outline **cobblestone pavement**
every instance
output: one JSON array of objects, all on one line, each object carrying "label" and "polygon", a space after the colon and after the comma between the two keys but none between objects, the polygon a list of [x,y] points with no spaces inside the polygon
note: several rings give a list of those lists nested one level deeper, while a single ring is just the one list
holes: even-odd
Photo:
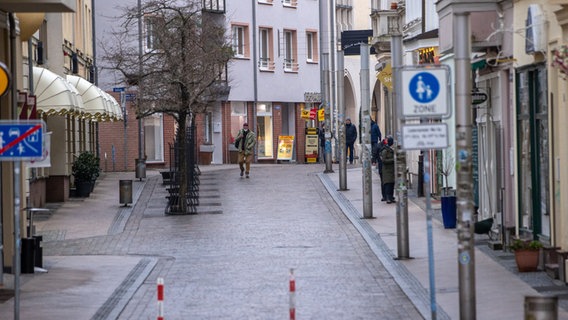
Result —
[{"label": "cobblestone pavement", "polygon": [[[114,188],[121,176],[109,174],[100,182],[91,198],[63,205],[50,217],[38,220],[38,233],[44,235],[43,247],[47,274],[23,275],[21,314],[26,319],[155,319],[157,313],[156,292],[157,277],[165,278],[165,319],[289,319],[289,287],[290,269],[294,270],[296,282],[295,308],[297,319],[422,319],[421,315],[381,263],[323,186],[317,174],[323,170],[323,165],[253,165],[250,179],[242,179],[236,166],[201,168],[198,215],[164,215],[167,191],[156,173],[150,174],[144,183],[134,181],[135,205],[116,209],[116,192],[101,188]],[[0,304],[0,314],[10,314],[10,303]],[[32,309],[42,304],[42,309]]]},{"label": "cobblestone pavement", "polygon": [[161,185],[147,186],[155,189],[141,220],[135,219],[127,225],[127,229],[138,229],[128,247],[128,254],[146,255],[161,258],[156,268],[122,313],[119,319],[145,319],[155,315],[155,278],[164,277],[166,285],[166,319],[287,319],[289,310],[289,269],[293,267],[296,280],[296,314],[298,319],[422,319],[412,304],[378,261],[360,235],[337,207],[314,173],[322,170],[319,166],[292,165],[253,166],[250,179],[240,179],[238,169],[203,172],[201,176],[200,203],[197,216],[164,216]]},{"label": "cobblestone pavement", "polygon": [[[357,166],[349,166],[349,184],[352,190],[337,192],[337,175],[322,174],[325,165],[255,164],[251,171],[251,179],[240,178],[236,165],[201,166],[198,215],[164,215],[167,192],[158,173],[149,171],[146,181],[133,181],[134,202],[131,206],[118,205],[118,180],[132,179],[133,173],[111,173],[103,175],[91,197],[52,205],[54,213],[37,217],[37,233],[43,235],[44,264],[49,273],[22,274],[20,319],[156,319],[156,282],[159,277],[165,280],[165,319],[289,319],[289,298],[288,285],[290,269],[294,269],[296,281],[296,319],[429,319],[427,272],[422,244],[412,241],[412,253],[417,259],[396,262],[393,244],[396,232],[392,222],[394,208],[374,199],[375,219],[361,219],[361,175]],[[489,250],[485,239],[477,239],[476,246],[481,252],[476,272],[501,275],[488,287],[483,277],[478,278],[478,313],[485,319],[518,319],[522,313],[522,294],[559,295],[560,319],[568,319],[563,295],[567,287],[556,283],[543,272],[518,274],[510,253]],[[448,265],[437,263],[438,301],[438,319],[458,318],[455,259],[449,256],[436,258],[450,261]],[[455,230],[437,229],[436,248],[455,253]],[[423,200],[410,196],[419,209],[411,212],[419,226],[413,232],[423,233]],[[12,319],[13,299],[0,304],[0,318]],[[441,220],[439,210],[434,206],[434,219]],[[490,266],[484,255],[499,263]],[[507,297],[507,291],[515,290],[514,299]],[[487,305],[498,306],[487,311]]]}]

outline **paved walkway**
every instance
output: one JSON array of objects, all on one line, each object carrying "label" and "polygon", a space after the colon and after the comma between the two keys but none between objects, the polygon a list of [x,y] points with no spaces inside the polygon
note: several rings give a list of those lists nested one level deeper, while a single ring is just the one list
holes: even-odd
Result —
[{"label": "paved walkway", "polygon": [[[128,242],[135,230],[125,227],[133,209],[143,210],[143,216],[149,218],[163,216],[163,203],[152,203],[154,189],[144,188],[145,183],[159,179],[157,172],[149,172],[147,181],[133,181],[134,204],[127,207],[119,205],[118,185],[120,179],[132,179],[133,173],[107,173],[100,181],[91,197],[80,201],[72,201],[53,206],[57,214],[38,218],[36,224],[37,232],[43,234],[50,254],[43,260],[49,273],[22,274],[20,310],[21,319],[61,319],[70,314],[90,315],[85,319],[116,319],[134,295],[136,288],[140,287],[158,263],[154,255],[128,255]],[[369,247],[425,319],[430,318],[430,306],[426,217],[421,199],[409,201],[410,260],[396,260],[396,205],[381,202],[378,193],[379,179],[373,172],[373,219],[363,219],[362,170],[360,166],[349,166],[347,174],[347,190],[338,192],[339,180],[338,167],[334,164],[334,173],[322,174],[324,165],[311,165],[325,187],[345,215],[366,241]],[[475,252],[477,319],[522,319],[524,314],[523,305],[524,297],[552,294],[566,294],[568,287],[560,286],[542,272],[520,274],[516,271],[510,254],[488,250],[485,245],[478,245]],[[433,224],[437,313],[439,319],[459,319],[457,248],[456,230],[444,229],[435,203],[434,207],[435,217]],[[14,315],[13,299],[0,304],[0,315]],[[568,319],[568,314],[565,310],[566,300],[560,300],[559,319]],[[201,166],[203,172],[234,168],[234,166]],[[73,240],[91,238],[93,243],[74,248]],[[283,182],[287,188],[294,188],[295,177]],[[146,199],[147,203],[138,205],[138,199]],[[5,281],[8,286],[11,280],[5,273]]]}]

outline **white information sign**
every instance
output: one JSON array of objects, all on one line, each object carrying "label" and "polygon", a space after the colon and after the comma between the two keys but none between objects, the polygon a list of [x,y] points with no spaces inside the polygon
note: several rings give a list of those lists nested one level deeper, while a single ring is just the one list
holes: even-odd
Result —
[{"label": "white information sign", "polygon": [[422,67],[411,66],[409,67],[403,67],[401,71],[402,93],[402,118],[448,118],[451,114],[449,98],[450,72],[448,66]]},{"label": "white information sign", "polygon": [[405,150],[416,150],[439,149],[444,149],[448,147],[448,133],[447,124],[443,123],[436,123],[434,124],[428,124],[406,125],[402,126],[402,148]]}]

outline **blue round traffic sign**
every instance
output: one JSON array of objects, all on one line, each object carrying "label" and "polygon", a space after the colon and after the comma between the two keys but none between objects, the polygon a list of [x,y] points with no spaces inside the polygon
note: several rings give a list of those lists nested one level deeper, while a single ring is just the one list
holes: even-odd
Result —
[{"label": "blue round traffic sign", "polygon": [[409,91],[412,98],[416,101],[420,103],[429,103],[436,99],[440,91],[440,85],[437,79],[433,74],[426,72],[421,72],[412,77],[409,83]]}]

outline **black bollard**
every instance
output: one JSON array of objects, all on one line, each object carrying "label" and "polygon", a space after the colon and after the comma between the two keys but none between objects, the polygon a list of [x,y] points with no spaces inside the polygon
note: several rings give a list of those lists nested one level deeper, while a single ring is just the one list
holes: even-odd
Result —
[{"label": "black bollard", "polygon": [[35,267],[43,268],[43,250],[42,246],[43,236],[34,236],[35,242],[34,252],[35,254],[35,264],[34,262]]}]

